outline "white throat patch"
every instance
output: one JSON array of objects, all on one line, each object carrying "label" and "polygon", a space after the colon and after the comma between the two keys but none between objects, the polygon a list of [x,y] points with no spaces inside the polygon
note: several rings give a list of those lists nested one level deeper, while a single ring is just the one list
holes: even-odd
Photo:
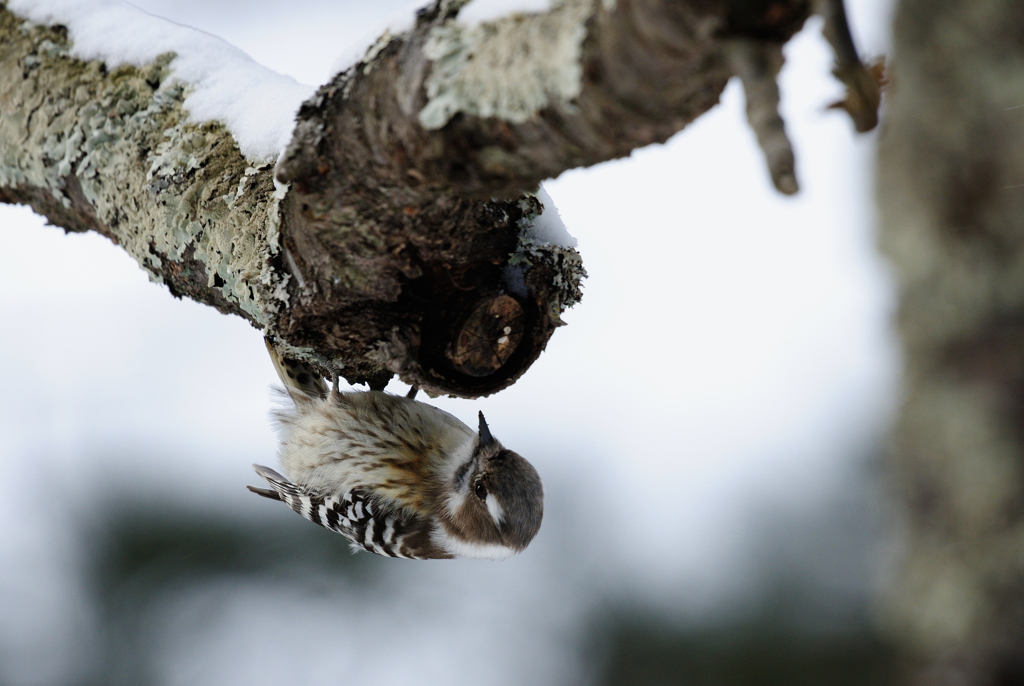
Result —
[{"label": "white throat patch", "polygon": [[463,558],[480,559],[502,560],[514,555],[516,551],[506,546],[498,544],[475,543],[457,539],[447,534],[442,525],[436,525],[432,533],[432,542],[455,557]]}]

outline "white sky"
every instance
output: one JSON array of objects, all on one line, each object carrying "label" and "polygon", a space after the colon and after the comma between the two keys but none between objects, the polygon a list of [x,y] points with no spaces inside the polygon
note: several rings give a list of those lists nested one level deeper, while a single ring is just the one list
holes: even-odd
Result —
[{"label": "white sky", "polygon": [[[492,624],[542,606],[550,615],[520,642],[541,671],[557,663],[557,636],[587,603],[612,591],[695,612],[740,594],[758,560],[752,543],[765,512],[815,518],[848,489],[893,408],[897,365],[890,323],[894,289],[875,250],[870,174],[874,135],[856,137],[846,117],[823,109],[840,91],[829,75],[830,58],[816,22],[789,45],[782,79],[783,113],[796,148],[801,194],[787,199],[772,190],[763,160],[744,121],[742,91],[731,82],[719,106],[664,145],[637,151],[628,159],[567,173],[546,184],[590,271],[582,303],[568,313],[539,362],[513,387],[489,399],[434,401],[469,423],[482,408],[496,436],[536,464],[548,491],[545,526],[527,553],[502,565],[383,566],[413,603],[453,597],[443,630],[414,613],[398,623],[410,634],[465,637],[479,630],[473,618]],[[74,547],[63,519],[108,484],[248,513],[262,505],[241,487],[254,482],[250,463],[274,464],[274,440],[267,417],[274,374],[258,332],[239,319],[169,296],[165,287],[150,284],[131,258],[97,235],[64,235],[24,209],[0,205],[0,318],[8,334],[0,339],[0,465],[0,596],[22,597],[0,622],[0,653],[48,656],[0,673],[10,683],[36,683],[43,665],[59,676],[74,673],[73,659],[49,656],[55,645],[76,645],[59,617],[75,606],[75,583],[65,570]],[[224,38],[270,68],[308,84],[323,82],[338,54],[406,2],[304,1],[212,4],[197,0],[145,0],[136,6]],[[166,683],[217,683],[217,654],[259,659],[262,641],[282,644],[274,665],[306,647],[277,633],[279,624],[253,615],[248,593],[330,632],[333,612],[291,591],[243,588],[214,623],[179,649],[213,665],[207,677],[167,672]],[[885,51],[887,1],[851,3],[853,28],[868,55]],[[528,683],[537,674],[481,665],[476,683]],[[424,639],[415,648],[429,660],[426,681],[452,679],[436,644]],[[338,602],[367,625],[387,625],[371,603],[339,593]],[[39,492],[60,500],[69,510],[38,508]],[[474,589],[469,600],[451,595],[452,578]],[[307,668],[310,683],[345,657]],[[487,593],[491,583],[502,585],[506,606]],[[255,668],[250,684],[270,675]],[[406,666],[389,666],[396,681]]]}]

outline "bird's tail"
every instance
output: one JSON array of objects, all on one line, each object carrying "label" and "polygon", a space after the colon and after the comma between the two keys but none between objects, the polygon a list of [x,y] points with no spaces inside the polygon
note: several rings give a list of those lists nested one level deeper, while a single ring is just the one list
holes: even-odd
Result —
[{"label": "bird's tail", "polygon": [[264,466],[254,464],[253,467],[257,474],[267,482],[273,490],[251,486],[246,486],[249,491],[270,499],[285,502],[290,505],[292,501],[305,495],[299,487],[284,476],[274,470]]},{"label": "bird's tail", "polygon": [[312,514],[322,503],[324,497],[310,493],[274,470],[264,466],[254,464],[253,467],[257,474],[272,487],[269,489],[247,486],[248,490],[266,498],[283,502],[296,512],[304,517],[322,525],[318,518],[314,518]]},{"label": "bird's tail", "polygon": [[269,499],[274,500],[281,501],[282,499],[279,493],[273,490],[252,486],[246,486],[247,489],[256,494]]},{"label": "bird's tail", "polygon": [[[258,488],[254,486],[245,486],[257,495],[275,501],[280,501],[310,521],[340,533],[342,529],[338,527],[337,500],[327,499],[323,496],[308,491],[279,473],[261,465],[253,465],[253,469],[269,484],[271,488]],[[333,516],[328,510],[336,512]],[[326,505],[325,500],[330,501]]]},{"label": "bird's tail", "polygon": [[310,398],[318,399],[326,397],[328,389],[320,374],[309,365],[294,359],[283,356],[275,346],[270,337],[265,337],[265,343],[276,371],[281,382],[294,398],[296,391]]}]

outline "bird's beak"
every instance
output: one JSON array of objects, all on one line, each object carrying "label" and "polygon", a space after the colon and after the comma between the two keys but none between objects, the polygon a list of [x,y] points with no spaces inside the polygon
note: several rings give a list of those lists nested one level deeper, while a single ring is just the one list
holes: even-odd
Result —
[{"label": "bird's beak", "polygon": [[495,443],[495,440],[491,434],[485,419],[483,413],[479,411],[479,446],[486,446]]}]

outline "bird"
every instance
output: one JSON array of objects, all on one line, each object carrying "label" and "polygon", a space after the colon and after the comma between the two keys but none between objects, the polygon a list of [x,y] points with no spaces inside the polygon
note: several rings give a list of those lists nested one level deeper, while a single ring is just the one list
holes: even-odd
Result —
[{"label": "bird", "polygon": [[504,447],[492,434],[481,411],[477,432],[453,416],[424,402],[379,391],[339,391],[337,374],[330,391],[311,366],[281,354],[268,336],[267,347],[287,397],[284,406],[273,413],[280,437],[279,459],[284,474],[259,464],[252,467],[271,488],[247,487],[253,493],[282,502],[308,520],[346,537],[354,552],[364,550],[384,556],[417,559],[445,559],[456,558],[503,559],[523,551],[538,533],[543,515],[543,485],[535,468],[522,456]]}]

